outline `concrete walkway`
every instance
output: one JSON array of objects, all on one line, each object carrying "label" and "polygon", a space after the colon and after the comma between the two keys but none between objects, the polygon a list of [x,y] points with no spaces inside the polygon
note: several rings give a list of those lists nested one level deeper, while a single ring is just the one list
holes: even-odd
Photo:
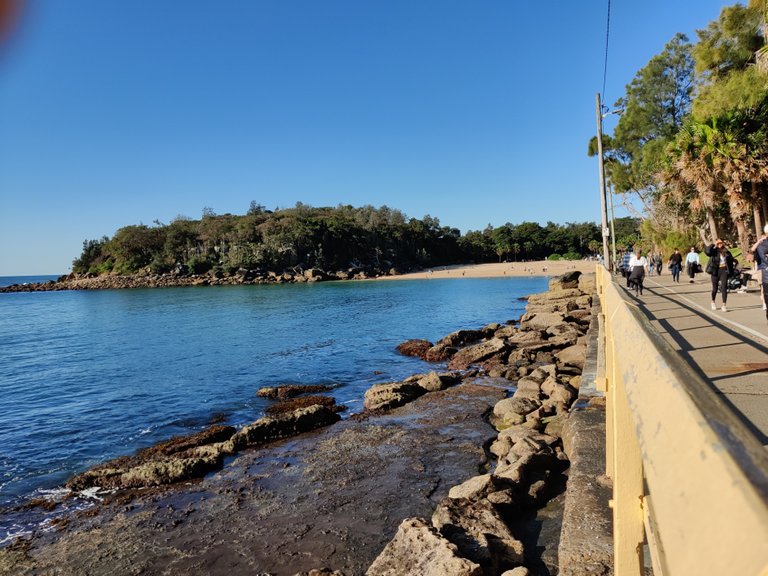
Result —
[{"label": "concrete walkway", "polygon": [[[665,270],[661,276],[646,276],[644,294],[637,298],[633,292],[627,291],[628,298],[636,303],[655,327],[681,356],[732,406],[763,445],[768,446],[768,321],[760,299],[759,288],[743,293],[728,293],[727,312],[719,310],[722,302],[719,294],[716,299],[718,308],[715,312],[710,309],[711,281],[708,274],[699,274],[692,285],[687,277],[681,276],[680,283],[674,283],[670,274]],[[625,287],[624,278],[615,277],[618,286]]]}]

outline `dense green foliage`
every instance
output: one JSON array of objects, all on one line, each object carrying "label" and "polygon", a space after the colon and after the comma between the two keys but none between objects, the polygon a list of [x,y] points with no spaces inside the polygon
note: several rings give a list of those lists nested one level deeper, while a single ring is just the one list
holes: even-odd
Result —
[{"label": "dense green foliage", "polygon": [[401,269],[449,264],[503,260],[541,259],[553,253],[584,257],[595,251],[590,248],[600,238],[598,225],[591,223],[558,225],[550,222],[545,227],[536,223],[506,224],[494,229],[489,225],[484,231],[469,231],[463,236],[458,229],[441,225],[437,218],[426,216],[421,219],[407,218],[401,211],[384,206],[378,208],[343,206],[318,208],[299,203],[294,208],[269,211],[253,201],[246,215],[218,215],[206,208],[200,221],[179,217],[169,224],[131,225],[119,229],[112,238],[84,241],[82,254],[73,263],[73,272],[131,274],[145,269],[155,273],[199,274],[214,269],[233,271],[241,268],[280,271],[290,267],[317,268],[328,270],[364,268],[386,271],[393,267]]}]

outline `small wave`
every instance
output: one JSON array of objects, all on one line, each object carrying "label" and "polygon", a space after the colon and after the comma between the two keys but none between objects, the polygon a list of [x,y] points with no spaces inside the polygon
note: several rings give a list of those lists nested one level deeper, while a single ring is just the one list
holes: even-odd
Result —
[{"label": "small wave", "polygon": [[115,492],[115,490],[106,490],[99,487],[93,487],[78,492],[78,496],[90,500],[103,501],[103,496],[111,494]]},{"label": "small wave", "polygon": [[32,527],[15,524],[0,532],[0,547],[4,546],[12,542],[18,538],[25,538],[31,536],[35,530]]},{"label": "small wave", "polygon": [[49,489],[39,488],[35,492],[45,499],[58,502],[63,500],[73,492],[70,489],[62,487],[57,487]]}]

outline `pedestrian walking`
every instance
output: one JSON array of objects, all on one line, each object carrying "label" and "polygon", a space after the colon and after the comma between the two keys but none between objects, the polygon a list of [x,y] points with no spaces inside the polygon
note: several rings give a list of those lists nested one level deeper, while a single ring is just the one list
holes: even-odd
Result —
[{"label": "pedestrian walking", "polygon": [[689,283],[694,283],[695,275],[698,271],[698,268],[700,264],[699,257],[694,246],[691,246],[689,252],[686,257],[685,264],[686,262],[686,270],[689,277]]},{"label": "pedestrian walking", "polygon": [[709,258],[706,270],[710,275],[712,283],[711,300],[711,310],[717,310],[715,299],[719,290],[722,296],[722,302],[721,311],[726,313],[727,309],[726,303],[727,301],[727,284],[729,276],[733,275],[734,271],[735,260],[727,248],[725,242],[721,239],[717,239],[714,244],[707,246],[704,251]]},{"label": "pedestrian walking", "polygon": [[622,255],[622,259],[620,265],[620,270],[622,275],[626,280],[626,284],[629,289],[630,285],[629,278],[630,273],[629,262],[633,254],[630,246],[627,246],[625,253]]},{"label": "pedestrian walking", "polygon": [[628,280],[630,288],[634,288],[636,295],[642,295],[643,291],[643,284],[647,262],[646,258],[642,255],[642,251],[638,248],[629,261],[629,267],[630,271]]},{"label": "pedestrian walking", "polygon": [[766,318],[768,321],[768,223],[763,228],[764,233],[755,243],[752,247],[752,250],[755,254],[755,259],[759,275],[758,278],[761,283],[762,308],[766,313]]},{"label": "pedestrian walking", "polygon": [[670,257],[668,264],[670,270],[672,275],[673,282],[679,283],[679,279],[682,268],[683,257],[678,248],[676,246],[673,253]]}]

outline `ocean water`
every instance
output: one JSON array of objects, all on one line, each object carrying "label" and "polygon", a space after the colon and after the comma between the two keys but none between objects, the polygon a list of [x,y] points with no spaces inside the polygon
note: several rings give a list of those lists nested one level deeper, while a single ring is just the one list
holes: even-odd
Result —
[{"label": "ocean water", "polygon": [[321,283],[315,284],[53,292],[0,294],[0,544],[13,529],[2,521],[3,513],[24,499],[47,493],[61,486],[70,476],[102,461],[137,450],[173,436],[201,430],[215,420],[241,427],[261,416],[269,401],[256,397],[259,387],[290,383],[335,385],[332,396],[349,407],[347,414],[361,411],[363,394],[373,383],[399,380],[411,374],[430,370],[436,367],[396,353],[396,344],[413,337],[434,341],[455,330],[518,319],[526,306],[520,297],[547,289],[547,277]]},{"label": "ocean water", "polygon": [[10,286],[17,284],[44,283],[50,281],[56,281],[61,275],[38,275],[36,276],[0,276],[0,287]]}]

